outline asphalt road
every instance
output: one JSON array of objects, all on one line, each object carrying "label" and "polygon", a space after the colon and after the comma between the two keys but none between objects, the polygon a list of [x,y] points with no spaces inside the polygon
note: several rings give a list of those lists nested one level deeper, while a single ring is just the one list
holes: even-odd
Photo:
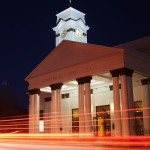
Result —
[{"label": "asphalt road", "polygon": [[63,143],[65,144],[59,143],[37,143],[39,142],[32,143],[24,141],[20,142],[10,142],[12,141],[6,142],[1,142],[0,140],[0,150],[150,150],[150,147],[110,147],[112,146],[106,147],[102,146],[98,146],[87,144],[67,144]]}]

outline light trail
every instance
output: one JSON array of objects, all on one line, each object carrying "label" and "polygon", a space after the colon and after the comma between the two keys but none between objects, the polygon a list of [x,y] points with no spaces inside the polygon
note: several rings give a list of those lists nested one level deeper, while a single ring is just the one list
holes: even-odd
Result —
[{"label": "light trail", "polygon": [[[36,118],[28,118],[28,116],[23,115],[21,116],[13,116],[10,120],[10,118],[8,119],[4,118],[0,120],[0,132],[5,133],[12,133],[10,132],[17,133],[27,133],[29,129],[28,125],[29,125],[28,121],[31,119],[31,121],[30,123],[34,124],[34,121]],[[44,114],[43,113],[43,117],[38,117],[44,121],[45,129],[47,128],[48,129],[50,128],[52,130],[58,127],[55,125],[61,123],[61,126],[65,126],[67,128],[72,128],[72,123],[73,122],[79,123],[79,121],[66,120],[62,120],[61,122],[60,118],[63,119],[63,117],[72,117],[72,114],[65,115],[61,115],[57,116],[56,114],[52,116],[47,116]],[[103,118],[104,121],[109,121],[122,120],[126,119],[127,120],[146,118],[150,118],[150,116],[137,116],[133,117],[133,116],[129,118]],[[96,116],[98,114],[106,114],[111,112],[109,111],[102,111],[104,112],[95,113],[94,115]],[[139,108],[133,108],[135,109],[121,110],[124,111],[134,111],[139,110]],[[85,115],[83,116],[89,115],[89,113],[85,113],[83,114],[79,114],[78,117]],[[142,110],[146,110],[150,109],[149,107],[145,107],[147,108],[140,108],[141,111]],[[53,125],[53,122],[46,119],[54,119],[55,123]],[[93,120],[85,120],[88,122],[93,122]],[[74,129],[75,127],[79,127],[80,126],[76,125],[74,127],[73,125]],[[121,112],[117,110],[116,113]],[[31,129],[34,129],[34,127],[33,125]],[[49,127],[45,126],[48,125],[49,125]],[[78,136],[80,135],[75,135]]]},{"label": "light trail", "polygon": [[86,145],[103,146],[112,146],[129,147],[127,146],[134,147],[149,147],[150,149],[150,136],[143,136],[117,137],[93,137],[92,135],[88,134],[48,134],[4,134],[0,135],[0,141],[3,142],[23,142],[36,143],[34,142],[41,143],[45,143],[58,144],[56,143],[63,144],[71,144],[78,145],[82,144]]},{"label": "light trail", "polygon": [[[0,150],[78,150],[76,149],[83,150],[120,150],[120,147],[116,148],[118,147],[112,148],[114,147],[105,147],[99,146],[83,145],[73,145],[63,144],[63,145],[60,143],[54,144],[50,144],[46,143],[42,144],[40,142],[40,144],[35,142],[35,143],[8,143],[9,142],[5,143],[1,143],[0,141]],[[121,150],[142,150],[146,148],[134,148],[136,149],[130,148],[121,148]]]}]

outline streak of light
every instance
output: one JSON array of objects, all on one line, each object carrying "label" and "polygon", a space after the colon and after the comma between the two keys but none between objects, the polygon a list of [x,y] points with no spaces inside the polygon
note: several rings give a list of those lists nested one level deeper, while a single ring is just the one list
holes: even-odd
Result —
[{"label": "streak of light", "polygon": [[0,135],[0,141],[3,142],[13,141],[14,142],[28,142],[32,143],[37,142],[41,143],[52,142],[52,144],[58,144],[56,143],[67,144],[83,144],[87,145],[87,144],[91,145],[100,146],[120,146],[124,147],[131,146],[150,146],[150,136],[142,136],[116,137],[93,137],[92,135],[88,134],[4,134]]}]

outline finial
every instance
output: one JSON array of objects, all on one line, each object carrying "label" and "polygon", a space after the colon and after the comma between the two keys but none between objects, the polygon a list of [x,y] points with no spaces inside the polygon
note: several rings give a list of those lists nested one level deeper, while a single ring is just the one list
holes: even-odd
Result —
[{"label": "finial", "polygon": [[71,3],[73,1],[69,0],[70,4],[70,8],[72,6]]}]

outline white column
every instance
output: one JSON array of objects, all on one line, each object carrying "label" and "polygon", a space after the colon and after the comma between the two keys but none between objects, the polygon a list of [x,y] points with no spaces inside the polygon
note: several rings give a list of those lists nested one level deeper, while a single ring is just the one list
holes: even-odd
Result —
[{"label": "white column", "polygon": [[129,114],[128,110],[129,106],[128,97],[127,80],[127,76],[125,75],[121,75],[121,91],[122,107],[122,136],[128,136],[130,135],[129,126]]},{"label": "white column", "polygon": [[31,89],[33,90],[29,90],[30,98],[29,113],[29,133],[38,133],[39,131],[39,110],[40,112],[39,106],[39,102],[40,98],[39,100],[40,89]]},{"label": "white column", "polygon": [[84,134],[85,132],[85,120],[84,105],[84,84],[79,84],[78,87],[78,97],[79,111],[79,132],[80,134]]},{"label": "white column", "polygon": [[29,95],[29,133],[32,133],[30,134],[34,133],[34,95]]},{"label": "white column", "polygon": [[56,116],[55,112],[56,108],[54,107],[56,107],[55,102],[55,96],[56,98],[55,90],[52,90],[51,93],[51,116],[50,121],[51,119],[50,123],[51,129],[51,133],[56,133],[56,126],[55,128],[56,125],[55,114]]},{"label": "white column", "polygon": [[132,78],[132,74],[129,74],[131,75],[127,77],[128,92],[128,96],[129,106],[129,113],[130,121],[129,119],[130,125],[129,123],[130,129],[130,135],[136,135],[135,128],[135,112],[134,107],[135,109],[134,105],[134,101],[133,90]]},{"label": "white column", "polygon": [[90,80],[93,78],[90,77],[88,78],[87,79],[87,83],[85,83],[85,133],[88,133],[86,134],[91,133],[92,133],[92,122],[91,107],[91,95],[90,84]]},{"label": "white column", "polygon": [[124,136],[135,135],[135,125],[134,114],[133,107],[134,109],[134,104],[133,91],[132,78],[133,70],[126,68],[122,68],[121,70],[120,68],[121,82],[121,90],[122,106],[122,135]]},{"label": "white column", "polygon": [[58,83],[56,84],[50,85],[50,86],[52,90],[51,95],[51,133],[60,133],[61,125],[61,116],[60,118],[61,114],[61,90],[60,90],[63,84],[62,83]]},{"label": "white column", "polygon": [[115,136],[120,136],[122,135],[121,122],[121,114],[120,103],[120,99],[119,84],[119,74],[118,70],[113,70],[115,71],[111,71],[113,83],[113,93],[114,109],[114,126]]},{"label": "white column", "polygon": [[[110,99],[110,119],[111,119],[111,135],[112,137],[115,137],[115,123],[114,123],[114,99],[113,99],[113,92],[110,87],[110,95],[109,95],[109,99]],[[111,87],[111,86],[110,86]]]},{"label": "white column", "polygon": [[143,114],[144,132],[145,130],[144,134],[147,135],[148,135],[148,132],[150,132],[150,79],[143,79],[142,82],[142,98],[143,98],[142,100]]},{"label": "white column", "polygon": [[57,117],[56,115],[57,119],[56,117],[57,123],[57,133],[61,133],[62,125],[61,112],[61,91],[62,90],[58,89],[56,91],[56,111]]},{"label": "white column", "polygon": [[51,124],[50,120],[51,118],[50,115],[51,117],[50,108],[51,104],[50,106],[51,101],[47,101],[49,102],[45,101],[44,108],[44,133],[50,133],[50,127],[51,129],[50,122]]},{"label": "white column", "polygon": [[34,96],[34,123],[35,133],[39,133],[39,110],[40,112],[39,105],[39,96],[40,95],[36,94]]}]

